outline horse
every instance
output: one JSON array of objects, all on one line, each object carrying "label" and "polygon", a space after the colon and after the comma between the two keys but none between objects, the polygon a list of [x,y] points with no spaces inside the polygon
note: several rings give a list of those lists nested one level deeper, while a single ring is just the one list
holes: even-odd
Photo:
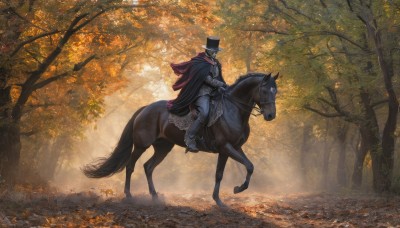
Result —
[{"label": "horse", "polygon": [[[247,173],[244,184],[234,187],[234,194],[242,192],[248,188],[254,168],[253,164],[246,156],[242,147],[247,140],[250,132],[249,119],[253,109],[257,109],[267,122],[274,119],[276,115],[276,108],[275,101],[277,90],[276,80],[279,74],[275,75],[259,73],[249,73],[238,78],[235,83],[229,87],[221,94],[223,113],[214,124],[206,129],[212,135],[213,149],[202,149],[206,152],[217,153],[218,157],[215,179],[215,184],[212,197],[219,207],[226,207],[219,197],[220,184],[223,177],[224,169],[228,158],[233,159],[246,167]],[[133,115],[126,125],[115,149],[108,158],[101,158],[83,167],[84,174],[90,178],[98,178],[107,177],[119,172],[126,168],[126,177],[124,191],[127,198],[131,198],[130,187],[130,181],[136,162],[140,157],[151,145],[154,149],[154,154],[144,165],[145,174],[147,179],[149,191],[153,200],[157,200],[158,196],[153,183],[152,176],[154,170],[165,158],[175,145],[186,147],[184,141],[185,131],[179,129],[169,121],[169,112],[167,108],[167,101],[161,100],[140,108]]]}]

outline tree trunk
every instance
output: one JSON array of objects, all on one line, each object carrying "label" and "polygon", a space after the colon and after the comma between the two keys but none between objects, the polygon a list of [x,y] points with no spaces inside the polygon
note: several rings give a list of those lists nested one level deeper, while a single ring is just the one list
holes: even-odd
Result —
[{"label": "tree trunk", "polygon": [[20,131],[19,124],[11,121],[6,122],[4,121],[0,127],[0,154],[4,154],[3,155],[4,160],[2,159],[3,166],[1,170],[1,175],[6,179],[7,183],[13,185],[16,179],[16,175],[18,172],[18,168],[20,157],[21,146],[20,137]]},{"label": "tree trunk", "polygon": [[352,178],[352,188],[354,189],[358,189],[361,187],[362,181],[362,174],[364,162],[366,155],[368,151],[367,143],[363,137],[360,129],[360,136],[359,141],[357,144],[356,152],[355,156],[355,160]]},{"label": "tree trunk", "polygon": [[340,125],[337,130],[337,136],[339,144],[338,150],[338,154],[337,173],[336,171],[338,185],[343,187],[347,185],[347,181],[346,164],[346,141],[348,129],[347,123],[343,123],[341,127]]},{"label": "tree trunk", "polygon": [[390,191],[392,180],[394,161],[395,133],[397,125],[397,115],[399,111],[399,103],[397,99],[396,94],[393,88],[393,84],[392,79],[394,75],[393,66],[393,61],[390,48],[385,48],[384,43],[382,40],[382,28],[380,28],[374,15],[374,13],[370,5],[363,3],[363,9],[359,15],[366,27],[368,35],[371,40],[371,45],[375,51],[376,55],[384,82],[386,91],[388,96],[388,115],[383,132],[381,146],[373,147],[374,153],[370,155],[376,158],[374,172],[379,177],[378,179],[374,178],[374,190],[379,193]]},{"label": "tree trunk", "polygon": [[39,172],[41,177],[45,180],[52,180],[55,174],[57,168],[59,164],[60,159],[62,155],[67,149],[67,147],[71,144],[70,139],[67,135],[61,135],[44,146],[39,156]]},{"label": "tree trunk", "polygon": [[[0,173],[5,179],[8,184],[14,185],[18,172],[18,168],[20,157],[21,147],[20,132],[20,128],[19,121],[16,121],[12,118],[11,113],[12,102],[10,92],[12,87],[8,87],[2,88],[0,86],[0,159],[1,157],[0,166]],[[7,78],[6,75],[0,75],[3,78]]]},{"label": "tree trunk", "polygon": [[385,82],[385,86],[388,96],[388,114],[384,129],[382,134],[381,155],[381,162],[379,171],[382,178],[377,186],[377,192],[385,192],[390,191],[392,180],[394,161],[395,135],[397,124],[397,117],[399,110],[399,103],[396,96],[393,86],[392,80],[393,74],[392,67],[392,61],[387,62],[384,57],[381,38],[379,33],[377,32],[379,34],[375,34],[375,42],[377,47],[378,59],[380,64],[383,77]]},{"label": "tree trunk", "polygon": [[20,128],[19,123],[14,121],[11,117],[11,109],[12,105],[11,92],[11,87],[6,85],[9,77],[9,71],[4,68],[0,68],[0,160],[0,175],[5,179],[7,184],[13,185],[15,181],[16,174],[18,173],[18,166],[19,162],[21,145],[20,138]]},{"label": "tree trunk", "polygon": [[310,149],[310,138],[312,130],[312,126],[308,124],[304,124],[303,129],[303,135],[302,144],[300,148],[300,171],[301,177],[300,175],[301,180],[301,184],[302,188],[307,188],[309,184],[308,182],[307,175],[307,165],[306,163],[307,159],[307,155]]},{"label": "tree trunk", "polygon": [[[36,70],[32,71],[21,87],[21,92],[15,104],[12,103],[10,93],[11,87],[7,86],[8,82],[8,79],[12,77],[10,70],[4,62],[9,61],[9,58],[3,58],[10,53],[1,53],[0,58],[0,139],[0,157],[5,157],[1,171],[7,182],[13,185],[16,181],[18,171],[18,167],[20,159],[21,146],[20,133],[20,122],[23,108],[34,90],[36,89],[35,84],[50,65],[58,56],[61,52],[63,48],[73,34],[77,31],[73,27],[84,17],[77,17],[71,22],[71,26],[63,35],[54,49],[43,61]],[[24,21],[17,17],[14,13],[11,12],[6,15],[8,15],[10,35],[6,37],[1,37],[9,47],[15,47],[19,36],[23,30]],[[6,52],[11,52],[12,48],[8,48]],[[10,9],[6,9],[5,12],[9,12]]]},{"label": "tree trunk", "polygon": [[328,146],[328,134],[329,124],[329,120],[326,120],[325,134],[324,137],[324,144],[323,148],[324,148],[322,160],[322,174],[321,178],[320,185],[322,188],[323,189],[328,189],[328,182],[329,166],[329,162],[330,158],[331,150],[330,151],[331,146]]},{"label": "tree trunk", "polygon": [[20,4],[13,6],[16,8],[6,7],[1,10],[5,24],[2,24],[4,32],[0,37],[2,43],[6,45],[2,49],[0,55],[0,158],[2,159],[0,162],[0,173],[5,179],[7,183],[13,185],[16,180],[16,175],[18,172],[18,168],[21,148],[19,120],[15,121],[11,114],[13,107],[11,96],[11,86],[8,85],[10,77],[12,77],[10,67],[12,64],[12,60],[8,57],[18,43],[18,39],[24,30],[25,21],[12,11],[24,6],[24,2],[20,0]]},{"label": "tree trunk", "polygon": [[375,111],[371,104],[371,97],[369,93],[365,90],[361,90],[360,95],[362,103],[364,107],[365,118],[364,123],[361,123],[360,129],[362,140],[364,141],[367,148],[370,152],[372,161],[373,179],[373,187],[375,192],[382,192],[383,178],[381,171],[382,156],[381,139],[380,141],[379,127]]}]

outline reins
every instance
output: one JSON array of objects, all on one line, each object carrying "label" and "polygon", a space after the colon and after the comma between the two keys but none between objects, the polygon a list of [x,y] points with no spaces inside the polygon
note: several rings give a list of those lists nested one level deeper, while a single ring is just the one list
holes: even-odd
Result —
[{"label": "reins", "polygon": [[[258,116],[262,114],[262,110],[258,107],[256,105],[254,101],[252,105],[248,105],[248,104],[236,99],[234,96],[227,96],[227,94],[223,93],[225,94],[222,94],[223,97],[228,99],[230,101],[241,110],[247,113],[249,113],[254,116]],[[257,113],[256,114],[252,113],[253,109],[255,109]]]},{"label": "reins", "polygon": [[[262,108],[258,107],[257,107],[255,102],[254,101],[252,105],[250,105],[241,101],[237,99],[233,95],[229,96],[225,93],[222,93],[222,97],[224,98],[225,97],[226,98],[239,108],[241,110],[254,116],[258,116],[263,114],[263,112]],[[261,88],[264,84],[263,80],[258,86],[259,93],[260,99],[260,103],[261,105],[266,104],[275,103],[275,101],[266,101],[263,99],[262,98]],[[257,113],[255,114],[251,112],[255,109]],[[253,100],[254,96],[255,95],[252,95],[251,100]],[[269,83],[269,82],[265,84],[266,85],[270,84]]]}]

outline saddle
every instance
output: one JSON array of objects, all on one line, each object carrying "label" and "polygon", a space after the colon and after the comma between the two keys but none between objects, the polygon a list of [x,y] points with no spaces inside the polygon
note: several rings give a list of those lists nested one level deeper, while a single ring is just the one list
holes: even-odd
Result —
[{"label": "saddle", "polygon": [[[210,111],[208,117],[204,126],[199,132],[196,138],[196,142],[199,148],[203,151],[210,151],[214,150],[213,142],[207,142],[215,138],[208,134],[207,128],[211,127],[220,117],[223,113],[223,106],[222,97],[220,96],[211,99],[210,104]],[[180,116],[169,113],[169,122],[175,125],[178,129],[186,131],[195,119],[197,118],[198,114],[197,110],[193,107],[190,107],[190,112],[184,116]]]}]

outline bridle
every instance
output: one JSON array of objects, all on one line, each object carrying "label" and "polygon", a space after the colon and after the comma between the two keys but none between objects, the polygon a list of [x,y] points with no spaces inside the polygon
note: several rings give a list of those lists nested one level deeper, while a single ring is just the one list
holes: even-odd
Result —
[{"label": "bridle", "polygon": [[[237,99],[236,97],[232,96],[226,96],[228,95],[224,93],[221,95],[229,100],[241,110],[251,114],[251,115],[256,116],[262,115],[264,113],[263,109],[259,106],[257,107],[255,102],[254,101],[252,105],[249,105]],[[261,90],[263,86],[268,86],[271,81],[272,80],[265,81],[265,77],[258,86],[259,95],[260,99],[260,105],[273,104],[275,104],[275,100],[269,99],[269,100],[265,97],[261,91]],[[257,112],[256,114],[252,113],[253,109]],[[251,98],[252,101],[254,97],[254,93]]]}]

